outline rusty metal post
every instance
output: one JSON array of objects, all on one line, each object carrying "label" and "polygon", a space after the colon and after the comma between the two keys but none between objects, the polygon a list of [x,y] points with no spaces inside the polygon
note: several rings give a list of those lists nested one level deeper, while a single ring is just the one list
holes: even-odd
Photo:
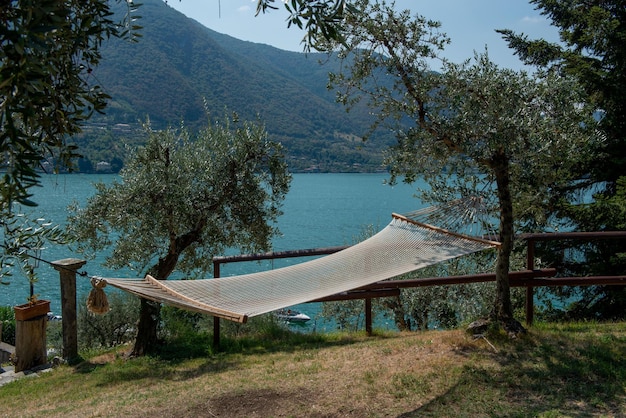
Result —
[{"label": "rusty metal post", "polygon": [[70,258],[53,262],[52,266],[60,273],[62,329],[63,342],[62,357],[66,360],[76,359],[78,355],[77,326],[77,308],[76,285],[76,273],[82,266],[86,264],[85,260]]}]

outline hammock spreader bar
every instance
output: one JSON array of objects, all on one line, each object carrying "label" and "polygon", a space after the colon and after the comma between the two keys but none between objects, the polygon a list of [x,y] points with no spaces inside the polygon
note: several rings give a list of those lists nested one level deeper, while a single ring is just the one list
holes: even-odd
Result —
[{"label": "hammock spreader bar", "polygon": [[484,243],[490,246],[496,247],[500,247],[501,243],[496,241],[488,240],[482,238],[465,235],[456,233],[443,228],[438,227],[414,220],[410,219],[403,215],[392,213],[392,218],[400,219],[406,222],[425,228],[431,229],[440,233],[447,234],[465,239],[471,240]]}]

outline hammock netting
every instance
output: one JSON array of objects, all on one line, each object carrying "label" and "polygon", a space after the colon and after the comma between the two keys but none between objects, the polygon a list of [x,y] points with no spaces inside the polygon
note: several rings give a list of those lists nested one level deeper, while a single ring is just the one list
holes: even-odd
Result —
[{"label": "hammock netting", "polygon": [[[425,209],[403,215],[392,215],[392,221],[381,231],[365,241],[333,254],[295,265],[263,272],[220,278],[193,280],[157,280],[149,276],[143,279],[125,279],[99,278],[111,285],[142,297],[188,310],[209,314],[238,322],[244,322],[251,317],[290,306],[346,292],[450,259],[500,245],[499,243],[452,232],[422,222],[423,218],[443,220],[441,210]],[[474,216],[475,210],[465,201],[457,204],[462,212],[449,211],[447,222],[461,223]]]}]

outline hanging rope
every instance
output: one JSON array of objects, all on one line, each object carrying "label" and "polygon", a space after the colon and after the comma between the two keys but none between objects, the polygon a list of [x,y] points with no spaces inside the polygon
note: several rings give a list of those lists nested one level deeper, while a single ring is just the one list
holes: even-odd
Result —
[{"label": "hanging rope", "polygon": [[[89,294],[86,304],[89,311],[96,314],[106,314],[110,309],[109,302],[103,289],[107,285],[106,281],[93,275],[90,280],[91,280],[92,289]],[[88,277],[88,273],[85,270],[80,272],[55,263],[29,253],[25,252],[24,255],[28,256],[28,257],[38,261],[43,262],[57,269],[72,272],[82,277]]]},{"label": "hanging rope", "polygon": [[97,314],[106,314],[109,310],[109,303],[107,299],[106,295],[103,289],[107,286],[107,282],[97,277],[92,277],[91,280],[92,289],[89,294],[87,301],[87,307],[90,312]]},{"label": "hanging rope", "polygon": [[63,270],[74,273],[82,277],[87,277],[88,275],[89,274],[85,271],[77,271],[73,269],[57,264],[56,263],[42,258],[34,255],[24,251],[23,255],[40,262],[46,263],[54,268],[59,270]]}]

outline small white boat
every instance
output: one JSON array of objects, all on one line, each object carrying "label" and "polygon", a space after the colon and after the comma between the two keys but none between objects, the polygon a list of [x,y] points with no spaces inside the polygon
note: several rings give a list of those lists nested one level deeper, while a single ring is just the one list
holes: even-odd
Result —
[{"label": "small white boat", "polygon": [[52,312],[48,312],[47,315],[48,321],[60,321],[62,320],[62,316],[58,315],[56,315]]},{"label": "small white boat", "polygon": [[276,310],[275,314],[279,319],[287,322],[302,323],[309,321],[311,318],[307,315],[298,311],[290,309],[281,309],[277,311]]}]

